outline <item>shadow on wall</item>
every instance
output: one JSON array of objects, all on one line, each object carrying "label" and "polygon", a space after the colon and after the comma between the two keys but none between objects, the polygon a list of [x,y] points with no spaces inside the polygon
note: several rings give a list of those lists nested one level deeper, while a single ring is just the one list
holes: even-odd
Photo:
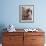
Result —
[{"label": "shadow on wall", "polygon": [[2,40],[3,32],[7,31],[3,29],[6,28],[4,24],[0,24],[0,43],[2,43]]}]

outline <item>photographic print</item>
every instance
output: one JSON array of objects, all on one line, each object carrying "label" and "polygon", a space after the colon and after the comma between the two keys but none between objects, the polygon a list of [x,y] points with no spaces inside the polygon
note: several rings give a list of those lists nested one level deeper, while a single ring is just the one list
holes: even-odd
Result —
[{"label": "photographic print", "polygon": [[34,20],[34,5],[20,5],[19,8],[19,18],[20,22],[33,22]]}]

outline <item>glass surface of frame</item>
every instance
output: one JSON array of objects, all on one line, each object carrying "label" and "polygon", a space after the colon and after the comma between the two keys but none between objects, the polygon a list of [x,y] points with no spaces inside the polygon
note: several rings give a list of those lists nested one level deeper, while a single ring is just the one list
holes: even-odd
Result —
[{"label": "glass surface of frame", "polygon": [[29,22],[34,22],[34,5],[19,5],[19,21],[22,22],[28,23]]}]

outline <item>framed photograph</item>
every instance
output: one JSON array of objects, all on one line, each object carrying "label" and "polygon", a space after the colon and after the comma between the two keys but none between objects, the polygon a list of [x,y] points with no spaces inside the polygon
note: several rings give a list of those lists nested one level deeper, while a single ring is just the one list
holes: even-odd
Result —
[{"label": "framed photograph", "polygon": [[34,22],[34,5],[19,5],[19,21],[22,22],[28,23],[29,22]]}]

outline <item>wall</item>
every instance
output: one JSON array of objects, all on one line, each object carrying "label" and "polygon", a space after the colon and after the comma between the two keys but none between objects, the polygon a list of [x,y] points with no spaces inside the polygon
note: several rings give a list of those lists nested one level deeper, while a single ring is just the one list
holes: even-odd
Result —
[{"label": "wall", "polygon": [[[35,0],[35,2],[32,0],[0,0],[1,4],[1,8],[0,21],[0,26],[2,24],[6,26],[10,24],[12,24],[17,28],[27,28],[31,27],[29,28],[34,27],[39,27],[39,25],[42,27],[46,28],[46,22],[43,20],[46,20],[46,15],[45,11],[46,13],[46,8],[45,3],[46,5],[46,0],[42,1],[44,0],[40,1],[42,0]],[[28,23],[30,24],[26,23],[20,23],[19,20],[19,5],[27,5],[25,4],[29,5],[33,5],[34,3],[34,23]]]},{"label": "wall", "polygon": [[[34,0],[0,0],[0,32],[2,28],[6,27],[10,24],[12,24],[17,28],[34,28],[39,27],[42,28],[46,33],[46,20],[45,22],[46,18],[46,7],[45,3],[46,5],[46,0],[35,0],[35,3]],[[19,20],[19,5],[34,5],[34,23],[20,23]]]}]

